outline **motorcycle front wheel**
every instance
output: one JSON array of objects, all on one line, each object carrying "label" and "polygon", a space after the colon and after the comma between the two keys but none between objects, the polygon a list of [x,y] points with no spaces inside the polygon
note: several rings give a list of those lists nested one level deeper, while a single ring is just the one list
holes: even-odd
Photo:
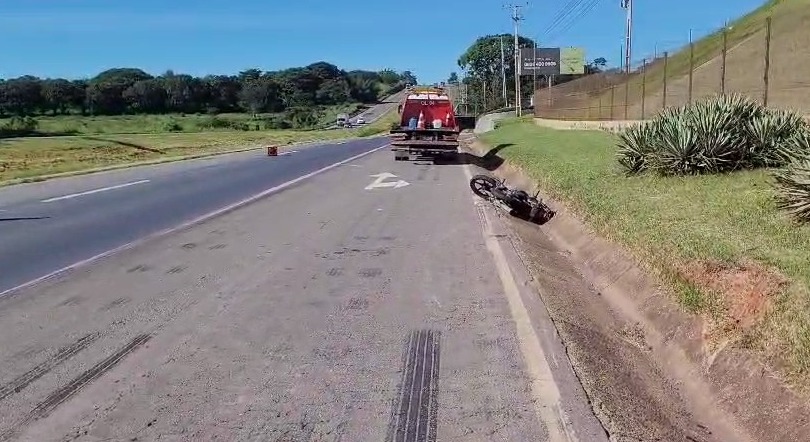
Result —
[{"label": "motorcycle front wheel", "polygon": [[492,195],[491,190],[497,186],[497,181],[493,178],[489,176],[485,175],[475,175],[470,181],[470,186],[473,192],[480,197],[484,198],[488,198]]}]

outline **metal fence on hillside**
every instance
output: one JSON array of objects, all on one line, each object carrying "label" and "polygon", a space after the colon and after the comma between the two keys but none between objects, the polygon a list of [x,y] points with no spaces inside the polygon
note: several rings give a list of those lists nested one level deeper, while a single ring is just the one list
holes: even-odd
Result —
[{"label": "metal fence on hillside", "polygon": [[672,106],[681,106],[712,95],[737,93],[752,97],[770,107],[791,109],[810,115],[810,33],[806,29],[806,24],[810,19],[810,8],[792,10],[780,15],[724,28],[695,43],[680,44],[680,49],[662,51],[631,66],[630,73],[617,69],[583,77],[570,82],[535,91],[535,115],[542,118],[571,120],[634,120],[651,118],[663,109]]}]

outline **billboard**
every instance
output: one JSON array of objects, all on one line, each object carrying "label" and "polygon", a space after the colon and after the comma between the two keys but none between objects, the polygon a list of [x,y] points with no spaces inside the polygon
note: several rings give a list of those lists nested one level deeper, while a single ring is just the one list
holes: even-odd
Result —
[{"label": "billboard", "polygon": [[560,48],[560,74],[564,75],[583,74],[585,73],[585,54],[584,49],[575,47]]},{"label": "billboard", "polygon": [[584,74],[585,57],[584,50],[581,48],[567,47],[569,48],[521,48],[520,53],[520,59],[521,75],[538,75],[545,76],[549,75]]}]

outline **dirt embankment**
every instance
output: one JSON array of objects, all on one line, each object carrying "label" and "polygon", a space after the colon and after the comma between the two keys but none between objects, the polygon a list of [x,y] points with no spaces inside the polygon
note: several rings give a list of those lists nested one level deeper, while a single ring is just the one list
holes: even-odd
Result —
[{"label": "dirt embankment", "polygon": [[[810,440],[810,406],[760,363],[752,351],[732,346],[713,346],[709,341],[709,328],[715,326],[683,311],[674,301],[674,295],[620,247],[593,234],[577,217],[558,202],[545,199],[559,212],[553,220],[541,228],[519,222],[512,222],[518,249],[532,272],[541,296],[566,345],[569,356],[599,418],[615,441],[795,441]],[[741,294],[757,292],[749,277],[753,269],[707,266],[682,270],[708,280],[718,289],[735,288]],[[511,185],[536,191],[536,184],[509,162],[505,162],[493,173],[506,178]],[[741,318],[750,318],[763,310],[753,297],[744,297],[735,307]],[[469,136],[463,144],[478,156],[489,151],[489,147]],[[768,279],[769,286],[778,286],[781,281]],[[561,261],[566,262],[570,271],[551,270],[565,268]]]}]

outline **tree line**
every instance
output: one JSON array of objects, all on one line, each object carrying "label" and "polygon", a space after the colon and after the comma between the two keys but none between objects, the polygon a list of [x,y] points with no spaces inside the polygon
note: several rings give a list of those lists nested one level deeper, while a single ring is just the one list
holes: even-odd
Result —
[{"label": "tree line", "polygon": [[[465,83],[468,88],[468,102],[472,110],[477,109],[478,114],[505,107],[507,104],[514,105],[515,91],[515,68],[514,59],[511,54],[515,54],[514,37],[510,34],[485,35],[477,38],[459,58],[457,62],[458,66],[466,72],[461,80],[456,72],[451,73],[447,81],[451,84]],[[600,72],[606,67],[606,59],[598,58],[585,65],[585,76]],[[557,75],[552,77],[552,85],[561,84],[581,77],[584,75]],[[525,81],[525,76],[521,84],[521,97],[531,96],[535,86],[532,81]],[[532,39],[518,35],[518,47],[529,48],[537,46]],[[538,80],[537,89],[548,87],[548,79],[542,76]],[[503,79],[505,75],[508,104],[503,98]],[[502,64],[501,53],[506,54]],[[503,40],[503,53],[500,49]]]},{"label": "tree line", "polygon": [[156,77],[136,68],[113,68],[100,73],[93,78],[74,80],[29,76],[0,80],[0,117],[25,117],[63,114],[102,115],[181,113],[208,113],[245,112],[254,113],[294,111],[301,108],[359,102],[365,103],[376,102],[380,97],[401,90],[406,83],[416,84],[416,79],[410,71],[398,73],[392,70],[374,71],[357,70],[345,71],[330,63],[318,62],[307,66],[268,72],[250,68],[235,75],[213,75],[198,77],[169,71]]}]

